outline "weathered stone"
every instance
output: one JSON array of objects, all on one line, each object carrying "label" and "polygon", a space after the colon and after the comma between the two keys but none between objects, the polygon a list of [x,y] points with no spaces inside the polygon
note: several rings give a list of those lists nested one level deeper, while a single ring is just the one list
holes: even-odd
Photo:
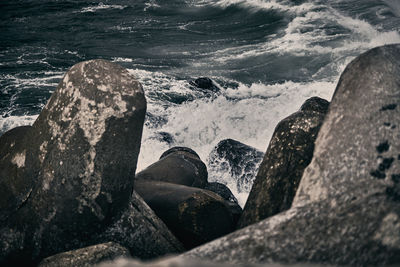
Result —
[{"label": "weathered stone", "polygon": [[233,262],[305,262],[348,265],[352,266],[395,265],[400,264],[400,215],[399,180],[396,175],[400,172],[400,141],[397,129],[400,122],[400,45],[391,45],[373,49],[358,57],[348,65],[340,79],[324,123],[316,140],[313,160],[304,173],[296,196],[291,209],[188,252],[182,256]]},{"label": "weathered stone", "polygon": [[0,239],[3,245],[0,251],[0,262],[7,260],[19,261],[23,259],[36,261],[59,252],[90,245],[91,236],[105,229],[111,222],[113,217],[119,216],[126,207],[131,195],[136,164],[140,146],[146,103],[141,85],[131,75],[126,69],[104,60],[92,60],[77,64],[68,71],[29,132],[29,146],[25,146],[26,152],[16,162],[23,167],[26,179],[36,181],[29,197],[19,209],[0,225]]},{"label": "weathered stone", "polygon": [[188,148],[180,147],[175,147],[163,153],[159,161],[156,162],[140,172],[136,174],[136,180],[151,180],[167,182],[177,184],[202,188],[207,184],[207,175],[208,177],[207,169],[205,165],[194,151]]},{"label": "weathered stone", "polygon": [[263,157],[264,153],[254,148],[232,139],[226,139],[221,141],[220,141],[210,154],[209,157],[209,162],[210,168],[214,168],[216,173],[229,173],[236,182],[238,192],[249,192],[251,188],[257,172],[257,169]]},{"label": "weathered stone", "polygon": [[130,205],[118,219],[117,219],[103,232],[93,236],[93,240],[100,242],[113,241],[118,243],[129,249],[130,252],[133,257],[145,260],[159,257],[164,255],[181,253],[185,250],[182,245],[170,231],[167,227],[155,214],[139,195],[134,190]]},{"label": "weathered stone", "polygon": [[231,191],[226,185],[217,182],[213,182],[207,184],[204,189],[208,190],[217,194],[222,197],[225,201],[225,203],[229,208],[232,215],[233,221],[235,226],[236,226],[238,221],[242,214],[242,209],[238,203],[237,199],[236,198]]},{"label": "weathered stone", "polygon": [[25,138],[32,126],[21,126],[8,131],[1,136],[0,137],[0,211],[0,226],[12,214],[20,208],[30,196],[34,183],[34,181],[25,175],[25,167],[26,149],[29,145],[29,138]]},{"label": "weathered stone", "polygon": [[70,251],[57,254],[49,257],[40,262],[39,267],[68,267],[73,266],[86,267],[90,267],[96,264],[98,264],[104,261],[110,261],[122,257],[130,257],[129,251],[125,248],[118,244],[113,242],[105,243]]},{"label": "weathered stone", "polygon": [[325,116],[322,111],[326,112],[326,108],[322,108],[318,103],[326,104],[326,100],[315,98],[311,98],[304,103],[301,110],[291,115],[280,122],[276,127],[269,146],[262,162],[246,203],[241,217],[238,224],[239,228],[252,224],[290,208],[304,170],[311,161],[313,155],[314,143]]},{"label": "weathered stone", "polygon": [[140,180],[135,181],[135,189],[143,198],[146,202],[156,214],[168,227],[183,244],[187,248],[192,248],[229,233],[234,229],[234,225],[232,215],[229,208],[221,197],[214,193],[207,190],[175,184],[167,183],[158,181]]}]

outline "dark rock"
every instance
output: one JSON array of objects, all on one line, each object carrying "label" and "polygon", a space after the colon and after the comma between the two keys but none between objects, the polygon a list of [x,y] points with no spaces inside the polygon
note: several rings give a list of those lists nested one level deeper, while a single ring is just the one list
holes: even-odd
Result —
[{"label": "dark rock", "polygon": [[[238,224],[239,228],[252,224],[290,208],[304,170],[311,161],[313,155],[314,143],[325,116],[325,113],[321,113],[319,105],[308,105],[317,101],[313,100],[307,100],[303,106],[308,108],[295,113],[280,122],[277,126],[271,139],[269,146],[262,162],[246,203],[241,217]],[[313,107],[317,107],[315,111],[312,110]]]},{"label": "dark rock", "polygon": [[216,182],[211,182],[206,185],[204,189],[211,191],[217,194],[227,201],[235,203],[239,203],[238,202],[236,198],[231,191],[226,185]]},{"label": "dark rock", "polygon": [[29,197],[32,191],[34,181],[25,175],[25,169],[26,147],[29,147],[29,140],[24,138],[30,130],[32,126],[21,126],[8,131],[1,136],[0,137],[0,211],[0,225],[12,214],[18,210],[25,202]]},{"label": "dark rock", "polygon": [[208,190],[217,194],[222,197],[225,201],[226,204],[229,208],[232,215],[233,220],[235,227],[237,223],[242,214],[242,209],[238,203],[237,199],[236,198],[231,191],[226,185],[217,182],[213,182],[207,184],[204,189]]},{"label": "dark rock", "polygon": [[[25,179],[35,181],[35,185],[23,205],[0,226],[0,239],[2,243],[0,251],[0,262],[7,260],[19,261],[23,259],[37,261],[44,257],[60,252],[79,248],[90,244],[92,236],[108,227],[113,218],[121,214],[129,202],[133,187],[133,179],[140,146],[146,103],[142,87],[127,70],[115,64],[102,60],[92,60],[77,64],[69,70],[22,142],[28,143],[17,159],[17,165],[24,173]],[[15,177],[5,177],[10,180]]]},{"label": "dark rock", "polygon": [[[291,209],[188,252],[184,257],[191,257],[221,261],[238,262],[285,262],[289,263],[302,262],[355,266],[392,265],[400,265],[400,211],[399,184],[396,175],[400,173],[400,163],[398,159],[400,152],[400,144],[397,131],[385,126],[385,122],[396,125],[400,123],[399,108],[381,110],[385,106],[400,103],[400,45],[389,45],[370,50],[354,60],[347,66],[340,79],[323,125],[316,140],[313,160],[305,171]],[[377,169],[383,158],[395,158],[390,167],[382,172],[386,175],[386,179],[378,179],[370,174],[371,170]],[[388,149],[376,149],[383,143],[388,143]]]},{"label": "dark rock", "polygon": [[173,147],[164,152],[160,157],[160,159],[161,159],[172,153],[181,153],[185,154],[187,153],[192,155],[193,156],[198,157],[196,158],[200,159],[199,155],[193,150],[187,147],[183,147],[175,146],[177,147]]},{"label": "dark rock", "polygon": [[117,219],[103,232],[94,236],[93,239],[99,242],[113,241],[118,243],[129,249],[130,252],[133,257],[145,260],[154,258],[169,254],[176,254],[185,251],[182,245],[170,231],[167,227],[156,215],[138,194],[134,191],[132,196],[131,203],[121,216]]},{"label": "dark rock", "polygon": [[219,173],[229,173],[236,182],[238,192],[249,192],[251,188],[259,165],[263,157],[264,153],[254,148],[232,139],[227,139],[220,141],[210,154],[209,159],[209,165]]},{"label": "dark rock", "polygon": [[205,89],[214,92],[218,92],[219,90],[219,89],[210,78],[206,77],[200,77],[193,81],[188,82],[193,86],[200,89]]},{"label": "dark rock", "polygon": [[156,162],[140,172],[136,174],[136,180],[149,180],[162,181],[177,184],[202,188],[207,184],[207,175],[208,177],[207,169],[205,165],[194,151],[188,148],[180,147],[175,147],[163,153],[159,161]]},{"label": "dark rock", "polygon": [[104,261],[110,261],[120,257],[130,257],[129,251],[125,248],[118,244],[113,242],[105,243],[70,251],[57,254],[49,257],[40,262],[39,267],[67,267],[74,266],[85,267],[89,267]]},{"label": "dark rock", "polygon": [[308,99],[301,105],[300,111],[312,111],[319,112],[325,114],[328,112],[329,105],[329,101],[326,100],[318,97],[312,97]]},{"label": "dark rock", "polygon": [[216,194],[207,190],[175,184],[156,181],[137,180],[135,184],[135,189],[143,198],[150,207],[184,245],[187,249],[200,245],[229,233],[234,229],[234,225],[232,215],[224,200]]}]

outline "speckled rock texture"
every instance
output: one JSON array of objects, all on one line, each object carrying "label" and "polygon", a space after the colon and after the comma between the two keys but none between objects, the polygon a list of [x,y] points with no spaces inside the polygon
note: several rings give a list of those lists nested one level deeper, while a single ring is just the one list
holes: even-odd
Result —
[{"label": "speckled rock texture", "polygon": [[158,181],[140,180],[135,181],[135,189],[156,214],[168,227],[183,244],[188,249],[205,243],[227,234],[233,231],[235,227],[231,210],[226,201],[216,194],[210,191],[198,188]]},{"label": "speckled rock texture", "polygon": [[[3,185],[3,179],[14,179],[17,185],[21,184],[21,172],[26,182],[26,187],[15,188],[16,202],[9,207],[16,211],[0,220],[0,264],[14,261],[28,265],[53,254],[94,244],[93,237],[105,230],[126,212],[131,202],[134,177],[141,139],[144,118],[146,110],[146,102],[141,85],[126,69],[105,60],[91,60],[74,65],[65,75],[58,87],[31,128],[27,129],[20,144],[15,144],[10,155],[2,156],[1,161],[7,160],[16,166],[14,170],[16,176],[0,177]],[[165,249],[162,254],[178,251]]]},{"label": "speckled rock texture", "polygon": [[305,102],[299,111],[282,120],[276,127],[268,148],[259,169],[252,188],[238,223],[238,229],[255,223],[290,208],[304,170],[311,161],[313,156],[314,144],[324,119],[329,102],[321,98],[313,97]]},{"label": "speckled rock texture", "polygon": [[216,261],[257,263],[270,262],[284,262],[289,263],[302,262],[359,266],[400,264],[400,186],[398,176],[400,172],[400,146],[398,128],[400,121],[400,45],[390,45],[370,50],[357,58],[348,65],[340,79],[323,125],[315,144],[315,152],[312,162],[305,171],[291,209],[235,232],[227,236],[187,252],[181,257],[207,259]]},{"label": "speckled rock texture", "polygon": [[192,149],[184,147],[175,147],[166,151],[161,155],[160,160],[152,164],[140,172],[136,174],[136,180],[149,180],[160,181],[177,184],[196,187],[200,188],[204,188],[207,183],[208,174],[206,166],[201,160],[199,156]]},{"label": "speckled rock texture", "polygon": [[72,266],[81,267],[90,267],[100,263],[104,261],[110,261],[122,257],[130,257],[129,251],[117,243],[109,242],[79,249],[61,253],[48,257],[41,261],[38,267],[68,267]]},{"label": "speckled rock texture", "polygon": [[252,147],[232,139],[226,139],[219,142],[216,146],[210,153],[208,161],[211,168],[218,170],[218,173],[228,173],[236,182],[237,192],[249,192],[256,176],[258,167],[262,160],[264,155],[264,153]]}]

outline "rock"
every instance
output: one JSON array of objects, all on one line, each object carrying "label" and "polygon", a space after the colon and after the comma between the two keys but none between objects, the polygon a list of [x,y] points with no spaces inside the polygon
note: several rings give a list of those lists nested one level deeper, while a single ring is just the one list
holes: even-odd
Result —
[{"label": "rock", "polygon": [[238,203],[238,202],[236,198],[231,191],[226,185],[216,182],[211,182],[206,185],[204,189],[211,191],[217,194],[223,198],[225,200],[230,201],[228,202]]},{"label": "rock", "polygon": [[222,197],[225,201],[225,203],[229,208],[232,215],[233,220],[235,227],[239,219],[242,214],[242,209],[238,203],[237,199],[236,198],[231,191],[226,185],[216,182],[211,182],[213,183],[208,183],[205,187],[205,189],[215,193]]},{"label": "rock", "polygon": [[[99,267],[188,267],[186,266],[195,267],[230,267],[233,265],[228,262],[224,263],[220,263],[208,260],[194,259],[190,259],[179,257],[170,257],[168,258],[164,258],[157,260],[149,262],[144,262],[136,260],[130,259],[118,259],[114,261],[110,262],[104,262],[97,266]],[[292,265],[275,263],[257,264],[244,263],[242,264],[235,264],[234,267],[330,267],[326,265],[308,264],[296,264]]]},{"label": "rock", "polygon": [[311,161],[313,155],[314,143],[320,128],[324,120],[325,114],[320,112],[326,110],[321,108],[317,103],[321,101],[324,105],[327,100],[312,98],[304,103],[301,110],[291,115],[278,123],[258,172],[246,203],[241,217],[238,223],[239,228],[255,223],[290,208],[304,170]]},{"label": "rock", "polygon": [[141,180],[137,180],[134,188],[156,214],[168,227],[183,244],[188,249],[202,244],[229,233],[234,229],[234,225],[230,209],[226,206],[225,202],[221,197],[210,191],[197,188],[157,181]]},{"label": "rock", "polygon": [[130,255],[128,250],[120,245],[113,242],[109,242],[105,243],[70,251],[57,254],[49,257],[40,262],[39,267],[67,267],[72,266],[89,267],[104,261],[110,261],[122,257],[129,257]]},{"label": "rock", "polygon": [[29,140],[25,139],[24,138],[32,127],[30,126],[21,126],[8,131],[1,136],[0,137],[0,211],[0,225],[12,214],[20,208],[30,196],[34,185],[34,181],[25,176],[25,157],[26,149],[29,145]]},{"label": "rock", "polygon": [[232,139],[227,139],[220,141],[210,154],[209,157],[209,165],[219,173],[229,173],[236,182],[238,192],[249,192],[251,188],[259,165],[263,157],[264,153],[254,148]]},{"label": "rock", "polygon": [[177,184],[202,188],[207,184],[207,175],[208,177],[207,169],[205,165],[194,151],[188,148],[176,147],[163,153],[159,161],[154,163],[142,171],[136,174],[136,180],[149,180],[162,181]]},{"label": "rock", "polygon": [[125,247],[129,249],[131,255],[136,258],[146,260],[155,258],[169,254],[176,254],[185,251],[182,245],[170,231],[164,223],[158,218],[154,212],[134,190],[132,197],[131,203],[121,216],[117,219],[103,232],[94,236],[92,239],[99,243],[101,242],[112,241],[117,242]]},{"label": "rock", "polygon": [[196,79],[193,81],[188,82],[193,86],[200,89],[204,89],[213,92],[218,92],[219,90],[219,89],[211,79],[207,77],[201,77]]},{"label": "rock", "polygon": [[355,266],[392,265],[400,265],[400,212],[399,183],[400,163],[399,159],[400,147],[397,128],[400,123],[400,45],[389,45],[370,50],[355,59],[347,66],[340,79],[323,125],[316,140],[313,160],[304,173],[291,209],[245,228],[186,253],[184,257],[189,257],[233,262],[282,262],[291,263],[300,262]]},{"label": "rock", "polygon": [[312,97],[308,99],[301,105],[300,111],[312,111],[319,112],[325,114],[328,112],[329,105],[329,101],[326,100],[318,97]]},{"label": "rock", "polygon": [[0,239],[2,243],[0,254],[0,262],[25,259],[34,262],[56,253],[81,247],[90,244],[91,236],[106,229],[115,217],[120,215],[129,203],[133,187],[133,179],[140,146],[144,117],[146,110],[146,100],[141,86],[126,69],[104,60],[92,60],[77,64],[68,71],[22,142],[27,144],[15,160],[16,164],[28,181],[35,181],[35,185],[23,204],[0,227]]}]

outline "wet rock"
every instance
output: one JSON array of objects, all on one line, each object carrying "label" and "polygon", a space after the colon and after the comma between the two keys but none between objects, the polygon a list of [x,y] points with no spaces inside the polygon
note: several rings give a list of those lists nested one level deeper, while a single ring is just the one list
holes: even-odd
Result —
[{"label": "wet rock", "polygon": [[0,227],[0,239],[2,243],[0,251],[0,262],[25,259],[29,261],[37,261],[44,257],[87,245],[94,234],[102,231],[109,226],[113,218],[121,214],[130,201],[136,164],[140,146],[144,117],[146,109],[146,100],[141,86],[126,69],[104,60],[93,60],[76,64],[67,72],[29,132],[29,145],[24,146],[24,153],[19,155],[16,161],[18,167],[24,171],[25,178],[36,182],[28,198]]},{"label": "wet rock", "polygon": [[122,257],[130,257],[129,251],[125,248],[118,244],[113,242],[104,243],[83,248],[54,255],[47,258],[40,262],[39,267],[67,267],[72,266],[89,267],[104,261],[110,261]]},{"label": "wet rock", "polygon": [[308,99],[301,105],[300,111],[310,111],[319,112],[325,114],[328,112],[329,105],[329,101],[326,100],[318,97],[312,97]]},{"label": "wet rock", "polygon": [[221,141],[220,141],[210,154],[209,157],[209,165],[219,173],[229,173],[236,182],[238,192],[249,192],[251,188],[256,175],[258,166],[263,158],[264,153],[252,147],[232,139],[226,139]]},{"label": "wet rock", "polygon": [[201,77],[189,82],[190,84],[191,85],[197,88],[207,90],[213,92],[218,92],[219,90],[219,89],[211,79],[207,77]]},{"label": "wet rock", "polygon": [[195,152],[189,148],[179,147],[175,147],[163,153],[159,161],[154,163],[142,171],[136,174],[136,180],[149,180],[162,181],[177,184],[202,188],[207,184],[207,179],[208,175],[206,166]]},{"label": "wet rock", "polygon": [[21,126],[8,131],[1,136],[0,137],[0,211],[0,225],[12,214],[20,208],[30,196],[34,185],[34,181],[25,175],[25,167],[26,149],[29,145],[29,138],[25,138],[32,127],[30,126]]},{"label": "wet rock", "polygon": [[242,214],[242,209],[238,203],[237,199],[236,198],[231,191],[226,185],[216,182],[211,182],[206,185],[204,189],[208,190],[217,194],[222,197],[225,201],[225,203],[229,208],[233,219],[234,225],[236,225],[239,219]]},{"label": "wet rock", "polygon": [[135,258],[146,260],[155,258],[169,254],[177,254],[183,252],[184,250],[183,246],[170,231],[167,227],[154,212],[134,190],[130,204],[120,217],[119,217],[103,232],[92,237],[94,241],[99,242],[113,241],[118,243],[129,249],[131,255]]},{"label": "wet rock", "polygon": [[[400,215],[399,180],[397,175],[400,171],[400,145],[397,128],[400,122],[399,110],[400,96],[400,45],[389,45],[370,50],[355,59],[347,66],[340,79],[323,125],[316,140],[313,160],[305,171],[291,209],[188,252],[184,257],[191,257],[221,261],[238,262],[304,262],[353,266],[396,265],[400,264]],[[382,174],[378,178],[374,171],[378,171]]]},{"label": "wet rock", "polygon": [[234,228],[234,224],[231,212],[221,197],[210,191],[197,188],[157,181],[137,180],[135,184],[135,189],[157,215],[184,245],[188,249],[200,245],[231,232]]},{"label": "wet rock", "polygon": [[313,98],[306,101],[303,105],[301,110],[291,115],[280,122],[275,129],[268,148],[259,169],[242,214],[238,224],[239,228],[252,224],[290,208],[304,170],[311,161],[313,156],[314,144],[316,138],[319,130],[324,120],[325,115],[322,111],[326,111],[319,103],[325,104],[326,100]]}]

